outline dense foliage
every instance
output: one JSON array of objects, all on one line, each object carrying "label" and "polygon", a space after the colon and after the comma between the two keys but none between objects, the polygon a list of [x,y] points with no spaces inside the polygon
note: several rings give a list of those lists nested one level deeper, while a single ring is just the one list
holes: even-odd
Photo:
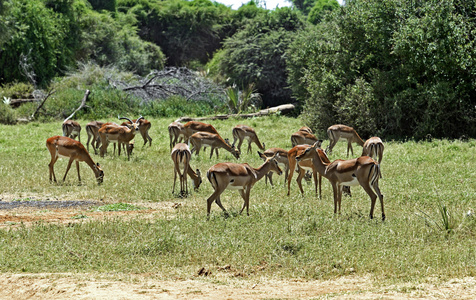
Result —
[{"label": "dense foliage", "polygon": [[102,65],[109,65],[113,64],[124,70],[132,70],[142,74],[147,72],[151,69],[163,67],[164,57],[159,47],[153,44],[141,40],[137,35],[136,20],[133,16],[119,13],[112,15],[106,11],[96,12],[92,10],[89,2],[82,0],[65,0],[61,1],[39,0],[13,0],[8,2],[9,14],[0,17],[4,22],[0,28],[0,41],[5,40],[0,45],[0,83],[6,83],[14,81],[29,81],[37,86],[44,87],[48,85],[52,78],[64,74],[65,70],[76,67],[78,61],[85,61],[92,60]]},{"label": "dense foliage", "polygon": [[[4,92],[8,84],[28,82],[35,88],[51,89],[60,77],[75,71],[83,62],[143,76],[165,67],[185,66],[213,79],[223,89],[234,86],[238,95],[251,84],[261,96],[263,106],[273,106],[284,103],[297,102],[304,106],[303,116],[307,124],[322,134],[330,124],[343,123],[353,126],[365,137],[379,135],[385,138],[425,137],[429,134],[438,137],[476,136],[476,90],[474,33],[476,29],[476,0],[422,1],[390,0],[348,0],[341,8],[335,0],[294,0],[292,8],[264,9],[260,1],[251,1],[237,10],[209,0],[110,0],[106,1],[68,0],[9,0],[0,2],[0,95],[12,95]],[[8,109],[9,115],[23,116],[21,108],[13,113]],[[97,86],[109,89],[110,85],[98,81]]]},{"label": "dense foliage", "polygon": [[421,138],[427,135],[453,137],[476,134],[476,97],[474,33],[476,29],[475,17],[475,1],[435,1],[411,2],[398,0],[384,1],[350,1],[329,20],[300,34],[289,53],[290,78],[296,97],[306,102],[305,118],[310,125],[323,131],[330,125],[340,123],[352,125],[365,137],[376,135],[399,137],[411,136]]},{"label": "dense foliage", "polygon": [[304,27],[304,23],[297,12],[286,7],[265,13],[258,19],[248,25],[224,42],[223,48],[213,64],[218,64],[219,71],[230,82],[244,88],[251,83],[256,83],[256,89],[262,94],[264,106],[271,106],[289,102],[291,97],[291,90],[287,88],[286,56],[285,52],[297,31]]}]

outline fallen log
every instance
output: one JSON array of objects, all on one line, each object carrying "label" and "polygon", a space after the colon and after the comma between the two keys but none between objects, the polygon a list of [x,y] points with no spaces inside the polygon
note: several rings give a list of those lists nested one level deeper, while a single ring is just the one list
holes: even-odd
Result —
[{"label": "fallen log", "polygon": [[292,112],[296,108],[296,104],[284,104],[278,106],[261,110],[255,113],[243,114],[235,114],[219,115],[207,117],[203,117],[193,118],[185,116],[174,121],[182,123],[190,121],[214,120],[222,120],[232,118],[251,118],[255,117],[268,116],[275,113],[279,112],[282,114],[287,114]]}]

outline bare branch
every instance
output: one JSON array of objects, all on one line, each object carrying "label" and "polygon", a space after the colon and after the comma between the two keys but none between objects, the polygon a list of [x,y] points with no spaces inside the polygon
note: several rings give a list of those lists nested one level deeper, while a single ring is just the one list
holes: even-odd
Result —
[{"label": "bare branch", "polygon": [[75,113],[82,109],[85,105],[88,97],[90,93],[89,89],[88,91],[87,89],[83,98],[79,107],[68,117],[63,121],[65,122],[73,117]]}]

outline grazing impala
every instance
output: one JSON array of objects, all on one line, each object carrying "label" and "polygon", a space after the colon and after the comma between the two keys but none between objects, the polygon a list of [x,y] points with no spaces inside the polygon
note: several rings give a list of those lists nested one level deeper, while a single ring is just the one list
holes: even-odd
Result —
[{"label": "grazing impala", "polygon": [[296,161],[302,161],[307,159],[311,159],[314,166],[322,176],[326,177],[330,182],[333,188],[334,198],[334,213],[340,212],[343,186],[355,186],[360,185],[371,198],[370,218],[373,218],[375,204],[377,197],[379,198],[382,212],[382,220],[385,220],[383,196],[380,191],[378,184],[380,173],[380,165],[370,157],[364,156],[349,160],[336,160],[332,163],[328,163],[322,160],[323,151],[317,148],[317,144],[308,147],[304,152],[296,157]]},{"label": "grazing impala", "polygon": [[348,144],[347,149],[347,157],[350,149],[353,156],[353,152],[352,143],[354,142],[362,146],[364,145],[364,142],[353,128],[345,125],[337,124],[339,125],[333,125],[328,128],[327,132],[330,142],[330,143],[326,149],[326,153],[331,154],[333,148],[340,139],[346,139]]},{"label": "grazing impala", "polygon": [[[108,143],[118,143],[118,150],[119,156],[121,152],[122,144],[129,145],[129,143],[134,137],[139,130],[139,120],[144,117],[141,117],[134,122],[129,119],[124,117],[118,119],[125,119],[131,122],[131,124],[127,126],[105,125],[99,129],[99,133],[101,141],[101,147],[100,154],[102,158],[107,151]],[[130,154],[128,150],[128,161],[130,158]]]},{"label": "grazing impala", "polygon": [[222,148],[228,151],[238,159],[240,157],[240,153],[237,149],[222,138],[219,134],[215,134],[207,132],[196,132],[190,137],[190,141],[193,146],[192,152],[196,152],[196,155],[199,155],[200,150],[202,146],[211,146],[210,156],[210,160],[213,154],[213,150],[215,150],[218,159],[218,148]]},{"label": "grazing impala", "polygon": [[[315,185],[315,192],[317,195],[317,188],[319,184],[319,197],[321,197],[322,183],[322,179],[320,174],[318,173],[311,160],[305,160],[297,161],[296,158],[299,154],[303,153],[310,145],[297,145],[288,151],[289,173],[287,180],[288,186],[288,190],[287,195],[290,196],[290,190],[291,180],[297,164],[298,169],[297,170],[298,174],[297,181],[299,188],[302,194],[304,193],[302,186],[302,179],[304,178],[306,171],[312,172],[313,177]],[[323,159],[328,161],[328,157],[323,154]],[[319,145],[317,146],[320,147],[320,143],[316,141],[315,145]]]},{"label": "grazing impala", "polygon": [[[149,131],[151,127],[151,123],[147,120],[142,118],[138,120],[139,127],[139,131],[144,141],[144,147],[149,141],[149,146],[151,146],[152,140],[152,139],[149,134]],[[129,126],[133,123],[137,122],[137,119],[135,119],[131,121],[124,122],[120,125],[124,126]]]},{"label": "grazing impala", "polygon": [[[285,184],[286,182],[289,171],[289,163],[287,155],[288,155],[288,151],[285,150],[281,148],[271,148],[266,150],[262,153],[258,152],[259,155],[265,162],[267,158],[275,156],[277,153],[276,159],[280,168],[284,169],[285,176],[284,181]],[[269,179],[271,185],[273,185],[272,178],[273,172],[269,172],[266,176],[265,178],[265,182],[267,185],[267,180]]]},{"label": "grazing impala", "polygon": [[103,170],[100,167],[99,163],[95,164],[84,146],[80,142],[68,137],[60,136],[54,136],[46,140],[46,146],[50,152],[51,158],[49,165],[49,180],[57,183],[54,171],[54,166],[58,158],[69,158],[68,165],[63,180],[64,181],[73,161],[76,161],[76,168],[77,168],[79,183],[81,180],[79,166],[79,162],[82,161],[86,162],[93,171],[99,185],[103,182],[104,174]]},{"label": "grazing impala", "polygon": [[184,125],[179,122],[172,122],[168,127],[169,137],[170,141],[169,145],[171,150],[178,142],[180,142],[183,140],[185,140],[185,136]]},{"label": "grazing impala", "polygon": [[185,141],[188,143],[190,138],[194,133],[199,132],[207,132],[215,134],[218,134],[218,131],[210,124],[208,124],[196,121],[190,121],[183,125]]},{"label": "grazing impala", "polygon": [[372,137],[365,141],[363,148],[362,156],[369,156],[375,159],[376,161],[378,157],[378,163],[380,164],[383,158],[384,146],[382,140],[378,137]]},{"label": "grazing impala", "polygon": [[97,149],[99,145],[100,140],[98,130],[103,126],[104,122],[98,121],[92,121],[86,125],[86,131],[88,135],[87,145],[87,149],[89,153],[89,144],[90,146],[90,143],[94,150],[95,154],[97,154]]},{"label": "grazing impala", "polygon": [[[318,141],[317,137],[316,136],[305,129],[301,128],[300,130],[292,134],[291,138],[292,146],[301,145],[306,144],[311,145]],[[322,140],[319,141],[322,143]]]},{"label": "grazing impala", "polygon": [[244,164],[228,163],[218,163],[210,168],[207,173],[207,177],[214,189],[213,193],[207,200],[207,218],[209,217],[212,203],[216,201],[217,205],[224,211],[225,215],[229,215],[220,200],[220,195],[227,189],[232,189],[239,190],[240,194],[244,201],[244,203],[240,213],[241,214],[246,207],[247,216],[249,213],[249,203],[250,191],[254,184],[258,181],[265,175],[271,171],[275,172],[281,175],[282,171],[279,167],[276,158],[277,154],[274,156],[266,159],[266,161],[259,167],[255,169],[245,163]]},{"label": "grazing impala", "polygon": [[264,150],[265,150],[264,142],[262,145],[254,129],[248,126],[244,125],[238,125],[233,128],[232,132],[234,140],[232,145],[235,146],[236,141],[238,140],[238,144],[237,148],[241,153],[241,146],[244,140],[248,140],[248,149],[247,153],[250,153],[252,151],[251,147],[251,143],[253,142],[257,145],[259,149]]},{"label": "grazing impala", "polygon": [[79,142],[80,140],[80,136],[81,126],[78,122],[71,120],[67,120],[62,124],[63,136],[69,137],[74,139],[74,138],[78,137]]},{"label": "grazing impala", "polygon": [[181,195],[187,195],[188,191],[187,174],[191,177],[194,183],[194,189],[197,190],[202,182],[199,169],[196,170],[196,174],[190,166],[191,152],[187,144],[183,143],[177,143],[174,147],[171,152],[171,157],[174,164],[174,180],[173,189],[172,193],[174,193],[177,175],[178,172],[181,186]]},{"label": "grazing impala", "polygon": [[311,128],[307,126],[304,126],[299,129],[299,131],[302,131],[307,132],[311,134],[313,134],[313,132]]}]

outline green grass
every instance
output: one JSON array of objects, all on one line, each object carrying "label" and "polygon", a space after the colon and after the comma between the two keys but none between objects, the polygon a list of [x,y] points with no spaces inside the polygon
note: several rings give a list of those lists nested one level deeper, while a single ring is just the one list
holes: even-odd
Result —
[{"label": "green grass", "polygon": [[[220,160],[208,158],[209,149],[199,157],[193,156],[191,166],[201,170],[203,182],[200,190],[183,199],[172,194],[173,174],[167,128],[172,119],[150,119],[153,146],[142,148],[142,137],[136,138],[136,147],[130,162],[124,157],[108,156],[104,158],[92,154],[93,159],[101,164],[105,173],[104,183],[97,186],[93,172],[81,162],[82,185],[78,185],[74,164],[64,184],[51,184],[48,179],[49,154],[45,146],[47,137],[61,134],[61,123],[33,123],[15,126],[0,126],[0,172],[2,179],[0,198],[45,200],[49,199],[102,201],[115,208],[126,203],[139,207],[152,202],[181,202],[180,208],[146,219],[126,219],[115,218],[77,223],[69,226],[43,224],[0,231],[0,272],[80,272],[155,273],[168,278],[191,278],[200,267],[207,267],[217,275],[219,266],[228,265],[246,275],[282,278],[326,279],[351,274],[370,275],[378,281],[425,281],[428,277],[445,279],[476,276],[476,217],[466,212],[476,209],[476,142],[473,138],[467,142],[443,140],[428,142],[406,142],[386,141],[380,188],[385,197],[386,222],[380,220],[380,205],[376,203],[375,220],[369,220],[370,199],[361,188],[352,188],[353,198],[343,197],[341,215],[333,215],[332,189],[324,178],[322,200],[315,197],[310,184],[304,184],[305,194],[300,196],[294,176],[291,188],[291,196],[287,198],[282,176],[275,176],[275,187],[266,186],[264,180],[257,183],[251,192],[250,216],[237,215],[243,203],[237,191],[225,191],[221,200],[232,217],[226,218],[215,203],[212,207],[211,219],[206,222],[206,199],[213,193],[205,174],[209,167],[220,161],[236,161],[230,153],[220,150]],[[224,137],[232,138],[231,129],[235,124],[247,124],[255,128],[261,140],[268,147],[291,148],[290,135],[303,125],[299,119],[273,116],[247,120],[227,120],[211,122]],[[240,161],[256,167],[262,163],[253,144],[253,154],[244,154]],[[345,158],[345,143],[338,143],[330,159]],[[59,160],[55,167],[57,177],[63,178],[67,160]],[[354,144],[356,156],[362,149]],[[87,137],[83,129],[82,140],[84,144]]]}]

